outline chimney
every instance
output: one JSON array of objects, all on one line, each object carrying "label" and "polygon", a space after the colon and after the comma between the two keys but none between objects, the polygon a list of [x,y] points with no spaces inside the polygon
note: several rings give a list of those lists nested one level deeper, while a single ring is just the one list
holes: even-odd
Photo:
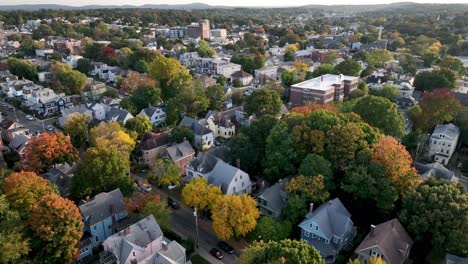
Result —
[{"label": "chimney", "polygon": [[124,230],[124,235],[126,236],[130,234],[131,232],[130,227],[126,227]]},{"label": "chimney", "polygon": [[59,179],[60,185],[63,186],[65,185],[65,180],[62,174],[61,176],[60,174]]},{"label": "chimney", "polygon": [[373,237],[374,235],[374,231],[376,226],[375,225],[371,225],[370,232],[370,237]]},{"label": "chimney", "polygon": [[240,169],[240,159],[238,159],[240,158],[236,159],[236,167]]},{"label": "chimney", "polygon": [[320,82],[323,82],[323,75],[321,75]]},{"label": "chimney", "polygon": [[309,212],[312,212],[313,210],[313,208],[314,204],[312,203],[310,203],[309,208]]}]

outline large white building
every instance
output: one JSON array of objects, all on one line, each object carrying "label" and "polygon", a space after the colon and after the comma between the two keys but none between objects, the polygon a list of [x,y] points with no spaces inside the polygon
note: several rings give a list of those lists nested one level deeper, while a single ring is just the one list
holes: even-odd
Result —
[{"label": "large white building", "polygon": [[436,161],[441,163],[447,165],[455,150],[457,145],[460,132],[458,127],[451,123],[449,124],[436,126],[430,138],[429,145],[429,156]]},{"label": "large white building", "polygon": [[217,74],[226,78],[230,78],[232,74],[241,70],[241,65],[233,63],[230,63],[226,64],[217,66]]}]

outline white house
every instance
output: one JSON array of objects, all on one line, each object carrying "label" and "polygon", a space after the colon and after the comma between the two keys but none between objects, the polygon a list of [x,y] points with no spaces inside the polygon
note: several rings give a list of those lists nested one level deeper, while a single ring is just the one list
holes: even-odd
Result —
[{"label": "white house", "polygon": [[263,78],[269,79],[276,80],[278,76],[277,70],[278,72],[278,67],[276,66],[268,66],[270,67],[265,67],[255,70],[254,74],[256,80],[261,80],[259,79]]},{"label": "white house", "polygon": [[201,120],[199,121],[190,117],[184,116],[180,124],[185,126],[189,128],[194,132],[195,138],[195,143],[199,149],[205,149],[210,148],[214,146],[214,133],[207,125],[205,120]]},{"label": "white house", "polygon": [[86,105],[82,104],[80,105],[78,105],[67,108],[62,109],[61,111],[61,115],[63,115],[59,118],[59,122],[62,127],[64,127],[71,114],[80,114],[88,116],[91,120],[93,117],[93,113]]},{"label": "white house", "polygon": [[151,106],[141,110],[140,114],[147,116],[153,124],[153,125],[157,126],[164,123],[166,118],[166,114],[162,108],[160,107],[155,107]]},{"label": "white house", "polygon": [[92,110],[93,114],[93,118],[101,121],[106,119],[106,114],[108,107],[110,110],[110,107],[104,104],[100,103],[89,103],[88,102],[87,107]]},{"label": "white house", "polygon": [[68,65],[73,68],[76,68],[78,60],[83,59],[83,57],[79,55],[70,55],[63,59],[62,60],[63,63]]},{"label": "white house", "polygon": [[227,110],[223,112],[219,112],[209,111],[206,116],[205,119],[208,126],[213,132],[215,137],[229,138],[235,135],[235,125],[233,122],[236,116],[235,110]]},{"label": "white house", "polygon": [[229,64],[219,65],[217,66],[216,71],[217,74],[225,77],[226,78],[231,78],[231,75],[241,70],[241,65],[233,63],[227,63]]},{"label": "white house", "polygon": [[429,143],[429,156],[436,161],[441,163],[447,165],[455,150],[456,149],[460,132],[458,127],[451,123],[449,124],[436,126],[430,138]]},{"label": "white house", "polygon": [[244,86],[250,85],[252,83],[253,79],[252,75],[244,71],[237,71],[231,75],[231,79],[234,80],[239,80],[242,84]]}]

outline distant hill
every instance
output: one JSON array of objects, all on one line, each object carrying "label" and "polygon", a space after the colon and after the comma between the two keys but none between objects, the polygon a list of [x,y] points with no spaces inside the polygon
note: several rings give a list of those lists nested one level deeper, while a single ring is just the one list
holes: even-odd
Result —
[{"label": "distant hill", "polygon": [[220,8],[224,7],[217,7],[202,3],[192,3],[190,4],[171,5],[163,4],[147,4],[139,6],[129,5],[93,5],[77,6],[73,6],[50,4],[26,5],[0,5],[0,10],[6,11],[9,10],[29,10],[52,9],[75,10],[94,9],[104,9],[127,8],[140,8],[163,9],[176,9],[180,10],[193,9],[203,9]]}]

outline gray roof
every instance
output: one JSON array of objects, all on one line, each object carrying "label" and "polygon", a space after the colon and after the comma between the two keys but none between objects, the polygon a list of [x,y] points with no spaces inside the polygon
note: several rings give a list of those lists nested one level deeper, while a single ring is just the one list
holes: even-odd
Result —
[{"label": "gray roof", "polygon": [[447,254],[445,258],[443,263],[441,264],[468,264],[468,258],[464,258],[450,254]]},{"label": "gray roof", "polygon": [[67,174],[56,168],[54,168],[43,174],[40,176],[46,179],[50,182],[57,186],[59,190],[61,196],[66,197],[70,196],[69,195],[69,189],[71,181],[73,174]]},{"label": "gray roof", "polygon": [[110,217],[114,214],[124,211],[125,204],[123,202],[123,195],[119,188],[107,193],[105,192],[100,193],[95,196],[89,201],[78,206],[84,218],[86,223],[91,226],[104,220]]},{"label": "gray roof", "polygon": [[213,155],[208,152],[199,152],[196,158],[192,160],[189,164],[193,169],[194,170],[205,174],[211,172],[219,160],[220,159]]},{"label": "gray roof", "polygon": [[454,172],[451,171],[446,168],[441,164],[437,162],[426,164],[420,163],[415,161],[413,165],[420,175],[423,180],[427,180],[431,177],[433,177],[439,179],[444,179],[450,181],[456,181],[459,179],[455,177]]},{"label": "gray roof", "polygon": [[180,159],[181,158],[194,154],[195,152],[191,145],[187,140],[183,142],[175,145],[168,148],[167,148],[165,152],[170,159],[174,162]]},{"label": "gray roof", "polygon": [[309,212],[306,216],[306,218],[299,226],[306,229],[310,227],[308,224],[311,220],[315,222],[320,228],[322,233],[330,240],[333,235],[341,237],[345,234],[347,221],[350,220],[351,214],[347,210],[339,199],[340,198],[336,198],[320,205],[314,212]]},{"label": "gray roof", "polygon": [[146,132],[142,137],[140,141],[140,149],[143,150],[149,150],[157,148],[166,145],[170,142],[170,135],[167,133],[161,133],[157,134],[152,132]]},{"label": "gray roof", "polygon": [[9,147],[13,149],[18,152],[19,152],[19,149],[25,146],[29,139],[29,137],[23,134],[18,134],[20,135],[15,136],[11,142],[10,141]]},{"label": "gray roof", "polygon": [[413,241],[399,221],[396,218],[375,226],[373,232],[372,229],[354,252],[358,253],[362,251],[366,251],[375,246],[378,246],[381,251],[390,264],[398,264],[402,263],[411,247],[413,243]]},{"label": "gray roof", "polygon": [[132,117],[133,117],[127,110],[115,108],[111,108],[107,114],[106,115],[106,119],[107,121],[111,121],[124,122],[127,116],[129,115]]},{"label": "gray roof", "polygon": [[226,193],[229,185],[233,180],[235,176],[242,172],[240,169],[230,165],[220,160],[218,160],[218,161],[208,176],[208,183],[219,187],[223,193]]},{"label": "gray roof", "polygon": [[141,113],[143,113],[149,117],[152,117],[155,112],[159,109],[161,109],[163,108],[151,106],[143,109],[142,109]]},{"label": "gray roof", "polygon": [[213,131],[206,127],[200,124],[200,121],[197,120],[187,116],[184,116],[180,124],[181,125],[183,125],[189,128],[197,135],[205,135],[213,132]]},{"label": "gray roof", "polygon": [[210,118],[211,117],[213,118],[213,122],[218,125],[225,127],[230,127],[234,126],[234,123],[230,120],[235,120],[235,112],[231,111],[218,112],[212,111],[210,110],[207,114],[205,118],[206,119]]},{"label": "gray roof", "polygon": [[[271,186],[263,191],[258,197],[263,200],[267,201],[267,203],[266,207],[276,212],[281,211],[284,206],[286,205],[287,199],[287,193],[285,190],[285,184],[286,182],[287,181],[283,180],[278,182],[275,185]],[[262,205],[260,206],[264,206],[266,205]]]},{"label": "gray roof", "polygon": [[148,260],[143,261],[142,264],[186,264],[185,259],[186,253],[186,249],[176,241],[174,240],[168,243],[159,251],[155,254],[151,256]]},{"label": "gray roof", "polygon": [[127,260],[135,245],[143,248],[155,240],[162,237],[163,235],[162,231],[159,225],[156,221],[153,215],[149,215],[143,219],[119,232],[106,239],[104,243],[106,243],[108,247],[110,252],[112,252],[121,263],[125,262]]},{"label": "gray roof", "polygon": [[443,134],[447,136],[448,137],[453,138],[459,135],[460,132],[458,127],[451,123],[449,124],[441,125],[437,125],[434,130],[434,131],[431,136],[432,138],[436,138],[439,139],[439,137],[435,137],[436,134]]}]

